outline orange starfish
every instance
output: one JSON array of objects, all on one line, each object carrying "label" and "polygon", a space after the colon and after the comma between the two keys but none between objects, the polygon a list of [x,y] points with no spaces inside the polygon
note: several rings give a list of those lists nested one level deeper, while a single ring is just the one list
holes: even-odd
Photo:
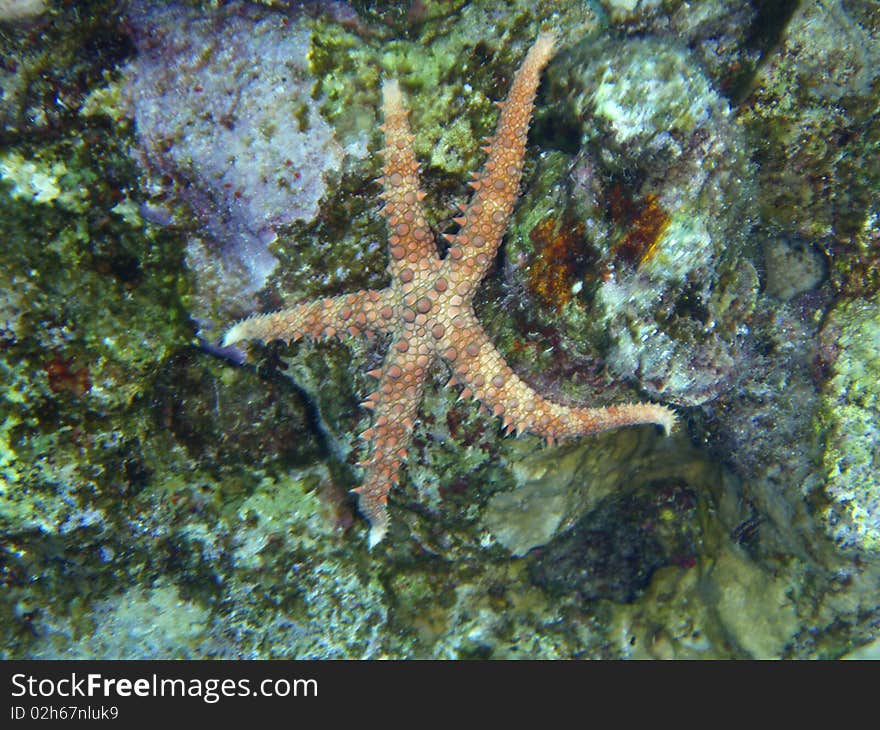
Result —
[{"label": "orange starfish", "polygon": [[362,485],[353,490],[358,496],[360,509],[370,522],[369,546],[381,541],[388,527],[387,494],[399,479],[399,471],[406,456],[429,368],[438,357],[447,362],[453,373],[450,383],[462,383],[462,395],[475,397],[496,416],[502,417],[505,431],[528,432],[553,440],[585,435],[632,424],[657,423],[669,433],[676,418],[670,409],[651,403],[617,405],[601,408],[573,408],[547,400],[522,381],[509,367],[487,337],[471,306],[475,290],[494,258],[518,196],[528,130],[540,74],[554,53],[554,35],[540,34],[517,72],[507,99],[502,104],[496,133],[484,150],[489,154],[482,173],[471,182],[475,194],[456,220],[460,232],[445,237],[451,242],[446,257],[441,259],[423,211],[413,141],[399,84],[392,80],[383,85],[384,135],[383,211],[389,230],[389,287],[303,302],[281,311],[252,317],[235,324],[225,336],[224,347],[245,339],[296,341],[302,337],[329,338],[346,332],[351,335],[387,332],[394,338],[382,367],[369,373],[379,379],[379,387],[362,405],[374,411],[373,425],[360,435],[372,445]]}]

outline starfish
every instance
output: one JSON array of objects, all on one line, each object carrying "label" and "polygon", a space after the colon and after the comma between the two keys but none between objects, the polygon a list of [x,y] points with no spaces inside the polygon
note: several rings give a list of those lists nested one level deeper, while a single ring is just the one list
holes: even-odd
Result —
[{"label": "starfish", "polygon": [[390,286],[302,302],[278,312],[253,316],[234,325],[225,335],[224,347],[246,339],[295,341],[301,338],[329,338],[341,335],[391,333],[392,341],[381,368],[368,373],[379,380],[378,388],[361,405],[373,411],[373,423],[360,436],[372,446],[370,456],[360,464],[366,472],[361,485],[354,489],[360,510],[370,522],[369,547],[373,546],[385,536],[389,521],[387,505],[388,491],[399,482],[428,374],[437,358],[446,362],[453,373],[449,383],[463,385],[462,397],[475,397],[494,415],[503,419],[504,431],[527,432],[542,436],[549,441],[586,435],[633,424],[658,424],[668,433],[674,427],[675,412],[653,403],[614,405],[598,408],[565,406],[541,396],[514,373],[490,341],[476,317],[472,302],[477,287],[492,263],[517,200],[524,161],[526,138],[541,72],[554,54],[554,34],[544,33],[538,37],[516,73],[506,101],[499,104],[501,110],[495,135],[487,139],[487,158],[482,172],[469,183],[475,192],[456,220],[458,233],[445,236],[450,246],[442,259],[422,207],[423,199],[407,112],[398,82],[390,79],[383,84],[384,137],[382,210],[388,229]]}]

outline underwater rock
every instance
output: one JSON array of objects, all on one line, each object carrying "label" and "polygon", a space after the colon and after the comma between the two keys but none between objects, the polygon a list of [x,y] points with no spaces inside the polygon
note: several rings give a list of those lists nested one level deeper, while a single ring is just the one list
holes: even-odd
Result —
[{"label": "underwater rock", "polygon": [[570,100],[568,110],[552,109],[553,119],[544,119],[550,130],[562,128],[571,158],[550,155],[539,164],[538,182],[530,187],[508,245],[510,285],[524,295],[523,316],[556,345],[555,350],[575,363],[600,353],[612,377],[636,382],[643,390],[657,398],[684,405],[702,404],[724,392],[734,381],[741,343],[758,288],[757,273],[743,254],[751,226],[752,171],[743,136],[732,117],[730,107],[699,68],[697,60],[684,48],[657,37],[599,41],[591,38],[568,51],[547,72],[550,97]]},{"label": "underwater rock", "polygon": [[36,17],[46,10],[46,0],[0,0],[0,22],[8,22],[21,21]]},{"label": "underwater rock", "polygon": [[824,449],[822,461],[825,479],[824,490],[828,503],[823,512],[826,530],[842,548],[855,548],[862,552],[880,553],[880,404],[880,297],[872,300],[855,300],[841,303],[832,310],[821,335],[838,352],[822,391],[822,402],[818,423],[823,435]]},{"label": "underwater rock", "polygon": [[636,493],[618,495],[605,501],[600,508],[590,513],[529,558],[529,572],[533,583],[556,595],[575,592],[582,601],[607,599],[619,602],[630,602],[647,586],[655,570],[668,563],[690,568],[695,565],[700,535],[696,519],[696,497],[690,489],[680,484],[649,484]]},{"label": "underwater rock", "polygon": [[748,657],[756,659],[770,659],[785,656],[786,649],[798,630],[798,617],[789,576],[772,574],[746,558],[740,550],[730,547],[721,553],[711,570],[705,589],[709,602],[713,604],[721,624],[730,641]]},{"label": "underwater rock", "polygon": [[797,573],[786,566],[775,572],[768,571],[754,562],[737,546],[722,543],[711,560],[701,560],[693,567],[666,566],[657,570],[641,601],[614,606],[609,634],[619,642],[618,651],[623,657],[665,659],[755,658],[766,659],[799,655],[796,638],[799,627],[798,609],[795,600]]},{"label": "underwater rock", "polygon": [[150,588],[139,586],[130,587],[122,593],[96,600],[91,608],[92,631],[84,632],[64,618],[50,614],[43,616],[39,623],[41,638],[30,654],[33,659],[146,659],[193,658],[201,655],[200,648],[209,614],[206,608],[183,598],[178,587],[163,577]]},{"label": "underwater rock", "polygon": [[768,551],[789,551],[800,554],[814,543],[814,527],[804,496],[820,484],[816,466],[817,455],[813,422],[819,403],[816,376],[816,337],[818,330],[818,317],[827,305],[829,294],[828,290],[817,290],[794,297],[786,303],[762,293],[750,322],[751,335],[742,355],[741,374],[735,388],[693,414],[691,427],[700,440],[708,445],[713,457],[732,469],[739,479],[731,482],[730,498],[739,505],[740,514],[730,516],[733,521],[747,520],[745,506],[751,504],[766,523],[758,535]]},{"label": "underwater rock", "polygon": [[601,5],[612,24],[643,24],[659,13],[661,3],[657,0],[600,0]]},{"label": "underwater rock", "polygon": [[101,82],[126,54],[128,45],[119,37],[114,0],[93,0],[86,9],[82,3],[55,3],[51,12],[44,13],[47,3],[28,1],[0,1],[0,144],[14,143],[23,135],[57,134],[63,130],[77,127],[77,116],[92,85]]},{"label": "underwater rock", "polygon": [[621,484],[631,483],[638,473],[651,473],[653,452],[656,447],[656,437],[647,429],[630,429],[619,433],[592,438],[585,444],[566,445],[553,449],[544,449],[509,460],[515,486],[510,489],[496,493],[489,500],[482,516],[482,523],[496,541],[516,556],[523,556],[533,548],[545,545],[559,532],[586,513],[593,511],[619,489]]},{"label": "underwater rock", "polygon": [[[203,238],[191,242],[187,263],[195,274],[197,294],[192,305],[196,319],[230,319],[256,307],[252,296],[263,287],[278,262],[269,248],[281,227],[316,217],[331,174],[339,170],[344,152],[311,95],[312,80],[308,60],[311,32],[296,14],[260,11],[236,2],[207,14],[180,4],[132,3],[125,17],[138,52],[126,71],[126,91],[140,144],[140,162],[155,175],[163,195],[187,201],[199,227],[219,250],[216,256],[205,255]],[[218,279],[226,283],[222,292],[213,289]],[[231,288],[238,292],[238,297],[226,298]]]},{"label": "underwater rock", "polygon": [[876,153],[880,130],[880,29],[876,24],[877,10],[873,3],[832,1],[800,3],[779,46],[757,73],[747,104],[742,105],[740,117],[754,143],[761,194],[756,202],[765,224],[774,226],[790,238],[810,241],[827,255],[831,280],[842,290],[860,296],[871,296],[880,286],[876,240],[880,159]]},{"label": "underwater rock", "polygon": [[229,465],[253,459],[253,454],[264,454],[264,464],[276,463],[281,468],[313,461],[320,455],[303,396],[288,379],[281,376],[262,378],[250,369],[225,370],[215,358],[194,348],[181,351],[164,363],[156,377],[152,397],[157,421],[172,433],[194,458],[204,458],[219,471]]},{"label": "underwater rock", "polygon": [[[149,191],[139,187],[122,147],[131,130],[114,114],[82,115],[65,79],[83,79],[81,92],[97,103],[119,93],[112,69],[131,49],[105,2],[57,3],[37,21],[46,47],[30,44],[15,76],[16,91],[0,103],[2,152],[0,278],[0,478],[1,658],[94,657],[307,658],[835,657],[876,637],[878,562],[850,508],[871,498],[855,481],[869,469],[873,408],[860,371],[877,381],[870,353],[846,338],[873,334],[878,229],[874,109],[879,96],[855,87],[827,106],[801,103],[821,65],[798,75],[796,50],[811,53],[809,33],[785,36],[786,73],[737,112],[755,139],[768,141],[761,158],[769,222],[756,240],[808,241],[830,259],[830,281],[786,300],[762,294],[751,316],[735,302],[756,285],[746,262],[723,267],[704,318],[696,296],[674,311],[706,327],[717,311],[733,312],[720,321],[751,332],[734,348],[721,338],[737,369],[736,388],[687,412],[670,440],[641,429],[637,438],[658,444],[657,460],[625,465],[596,438],[548,450],[535,438],[501,439],[496,422],[448,389],[430,388],[416,431],[408,478],[392,496],[400,532],[393,544],[370,554],[346,530],[355,518],[347,498],[360,399],[372,383],[351,361],[379,360],[385,342],[265,348],[254,368],[237,368],[193,350],[190,313],[217,303],[224,262],[210,229],[189,237],[188,266],[200,276],[192,306],[180,231],[144,224],[135,211]],[[310,49],[320,57],[318,96],[335,94],[334,136],[342,140],[341,107],[359,119],[347,127],[369,136],[376,126],[378,75],[392,72],[410,87],[432,223],[442,228],[464,193],[463,170],[479,168],[478,136],[490,130],[507,75],[540,23],[553,23],[567,47],[587,31],[587,3],[571,3],[552,18],[524,0],[511,3],[455,2],[456,13],[400,33],[342,37],[336,26],[314,31]],[[479,318],[525,374],[541,380],[546,362],[556,369],[558,388],[594,386],[594,404],[623,397],[602,362],[611,342],[587,325],[580,339],[554,321],[575,316],[554,297],[567,290],[588,324],[597,280],[585,277],[609,250],[588,247],[592,236],[611,244],[637,223],[662,223],[658,202],[640,210],[603,202],[618,181],[596,142],[569,173],[579,149],[545,134],[548,124],[566,119],[565,100],[543,88],[519,213],[545,254],[531,262],[544,288],[525,291],[523,311],[502,305],[503,276],[488,276]],[[280,225],[274,252],[284,263],[260,301],[382,285],[385,225],[375,213],[379,162],[358,164],[311,224]],[[570,524],[580,522],[590,549],[577,573],[577,541],[568,544],[559,588],[536,587],[528,567],[539,555],[511,559],[541,543],[548,556]],[[641,3],[650,24],[615,28],[619,35],[676,34],[675,19],[723,7],[715,3]],[[742,480],[682,474],[681,442],[712,442]],[[657,529],[701,536],[697,552],[657,567],[659,533],[633,529],[656,507]],[[596,200],[577,226],[543,224],[550,207],[529,206],[548,190],[558,211],[569,211],[570,189]],[[800,3],[805,14],[845,7],[869,41],[879,30],[871,2]],[[649,501],[671,484],[697,496],[697,512]],[[186,26],[244,6],[188,1]],[[832,245],[814,226],[832,211],[860,210],[842,217]],[[835,295],[842,293],[816,363],[815,336]],[[521,261],[501,255],[507,282],[523,282]],[[58,34],[57,20],[80,15],[82,32]],[[713,50],[711,33],[702,46],[678,37],[700,60]],[[590,501],[591,473],[609,489],[598,504]],[[84,32],[89,25],[114,27],[116,41]],[[185,178],[168,178],[164,190],[170,198]],[[716,23],[718,49],[734,36]],[[640,190],[640,166],[622,189]],[[821,160],[808,154],[807,141],[829,152]],[[840,525],[850,548],[831,541]],[[252,20],[271,10],[241,11]]]},{"label": "underwater rock", "polygon": [[825,277],[827,267],[820,251],[807,241],[793,240],[780,236],[766,239],[763,243],[764,262],[766,271],[766,292],[784,301],[790,300],[796,296],[815,289]]},{"label": "underwater rock", "polygon": [[685,484],[697,491],[707,492],[723,481],[717,466],[708,461],[704,454],[692,446],[682,431],[661,440],[649,429],[630,429],[550,449],[539,449],[531,453],[506,455],[513,485],[490,496],[480,516],[483,528],[493,540],[516,556],[523,556],[535,548],[548,547],[575,523],[591,519],[590,514],[604,514],[606,519],[589,522],[593,526],[614,530],[613,505],[635,494],[660,499],[659,495]]},{"label": "underwater rock", "polygon": [[[858,475],[870,474],[871,407],[848,392],[858,370],[870,369],[870,358],[845,334],[870,328],[866,302],[874,299],[880,280],[877,273],[878,165],[875,146],[880,130],[876,93],[879,44],[876,24],[867,23],[864,3],[800,3],[787,26],[782,42],[759,70],[747,103],[740,106],[739,117],[755,148],[761,194],[755,200],[762,222],[757,236],[763,248],[765,289],[750,320],[751,341],[746,349],[736,390],[703,409],[702,435],[719,457],[745,479],[743,501],[752,501],[769,522],[761,532],[768,551],[790,551],[836,565],[864,551],[872,533],[871,518],[872,479],[857,487]],[[861,316],[841,301],[823,324],[836,294],[857,301]],[[852,549],[837,550],[829,537]]]}]

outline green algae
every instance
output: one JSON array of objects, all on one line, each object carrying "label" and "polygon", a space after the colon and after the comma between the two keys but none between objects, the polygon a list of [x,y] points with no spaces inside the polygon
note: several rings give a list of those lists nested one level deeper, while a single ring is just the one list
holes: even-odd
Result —
[{"label": "green algae", "polygon": [[822,462],[825,479],[824,491],[830,503],[823,512],[828,531],[840,545],[875,552],[880,550],[880,481],[877,476],[878,466],[877,444],[880,439],[880,396],[877,385],[880,377],[880,299],[869,300],[854,300],[840,304],[831,312],[825,331],[837,335],[834,345],[839,351],[823,388],[821,409],[817,421],[824,443]]},{"label": "green algae", "polygon": [[862,4],[833,3],[801,3],[794,13],[782,43],[757,74],[755,86],[742,110],[742,118],[756,152],[762,194],[757,202],[763,219],[798,237],[814,242],[825,252],[834,284],[850,296],[871,296],[877,289],[876,247],[869,243],[875,235],[876,191],[880,182],[880,162],[876,153],[880,132],[878,60],[880,56],[880,36],[870,23],[857,21]]}]

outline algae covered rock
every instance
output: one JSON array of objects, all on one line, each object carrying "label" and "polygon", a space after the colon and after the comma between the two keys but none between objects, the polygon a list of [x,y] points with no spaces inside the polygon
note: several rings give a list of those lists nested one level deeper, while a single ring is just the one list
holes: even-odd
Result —
[{"label": "algae covered rock", "polygon": [[[802,3],[751,45],[773,3],[608,0],[592,3],[469,0],[439,3],[130,2],[53,3],[26,23],[0,22],[0,377],[0,655],[4,658],[451,658],[798,657],[875,656],[878,606],[878,332],[877,13],[869,0]],[[236,365],[207,351],[198,326],[299,298],[383,286],[387,260],[379,196],[381,78],[396,76],[408,95],[430,225],[447,232],[493,125],[514,68],[537,32],[555,28],[561,49],[540,87],[517,217],[476,304],[479,319],[510,363],[540,391],[598,405],[627,399],[626,384],[688,407],[669,440],[647,429],[548,448],[534,437],[502,438],[497,421],[443,386],[428,388],[404,482],[390,495],[396,518],[388,543],[367,553],[352,496],[368,375],[388,344],[382,340],[252,348],[249,364]],[[166,50],[185,72],[175,81],[157,56]]]},{"label": "algae covered rock", "polygon": [[832,311],[822,335],[838,352],[822,391],[822,401],[818,422],[824,441],[822,463],[825,477],[824,492],[829,502],[823,511],[826,530],[842,548],[854,548],[877,556],[880,551],[880,424],[880,298],[869,300],[858,299],[841,303]]},{"label": "algae covered rock", "polygon": [[858,296],[868,296],[877,291],[877,192],[880,181],[880,158],[876,153],[880,132],[880,39],[876,9],[872,3],[834,1],[797,3],[779,46],[755,75],[748,102],[740,112],[759,163],[758,180],[762,193],[756,202],[765,224],[780,229],[787,238],[820,248],[828,259],[830,276],[837,287]]},{"label": "algae covered rock", "polygon": [[750,227],[751,169],[742,131],[733,117],[727,100],[715,89],[689,50],[663,38],[630,38],[601,40],[590,38],[566,51],[548,71],[547,93],[565,105],[544,110],[547,131],[566,134],[556,142],[570,155],[548,154],[539,166],[509,240],[509,279],[529,308],[522,315],[557,342],[556,353],[577,364],[600,356],[615,379],[633,381],[652,396],[690,406],[712,400],[732,385],[745,328],[759,286],[756,271],[744,255]]}]

